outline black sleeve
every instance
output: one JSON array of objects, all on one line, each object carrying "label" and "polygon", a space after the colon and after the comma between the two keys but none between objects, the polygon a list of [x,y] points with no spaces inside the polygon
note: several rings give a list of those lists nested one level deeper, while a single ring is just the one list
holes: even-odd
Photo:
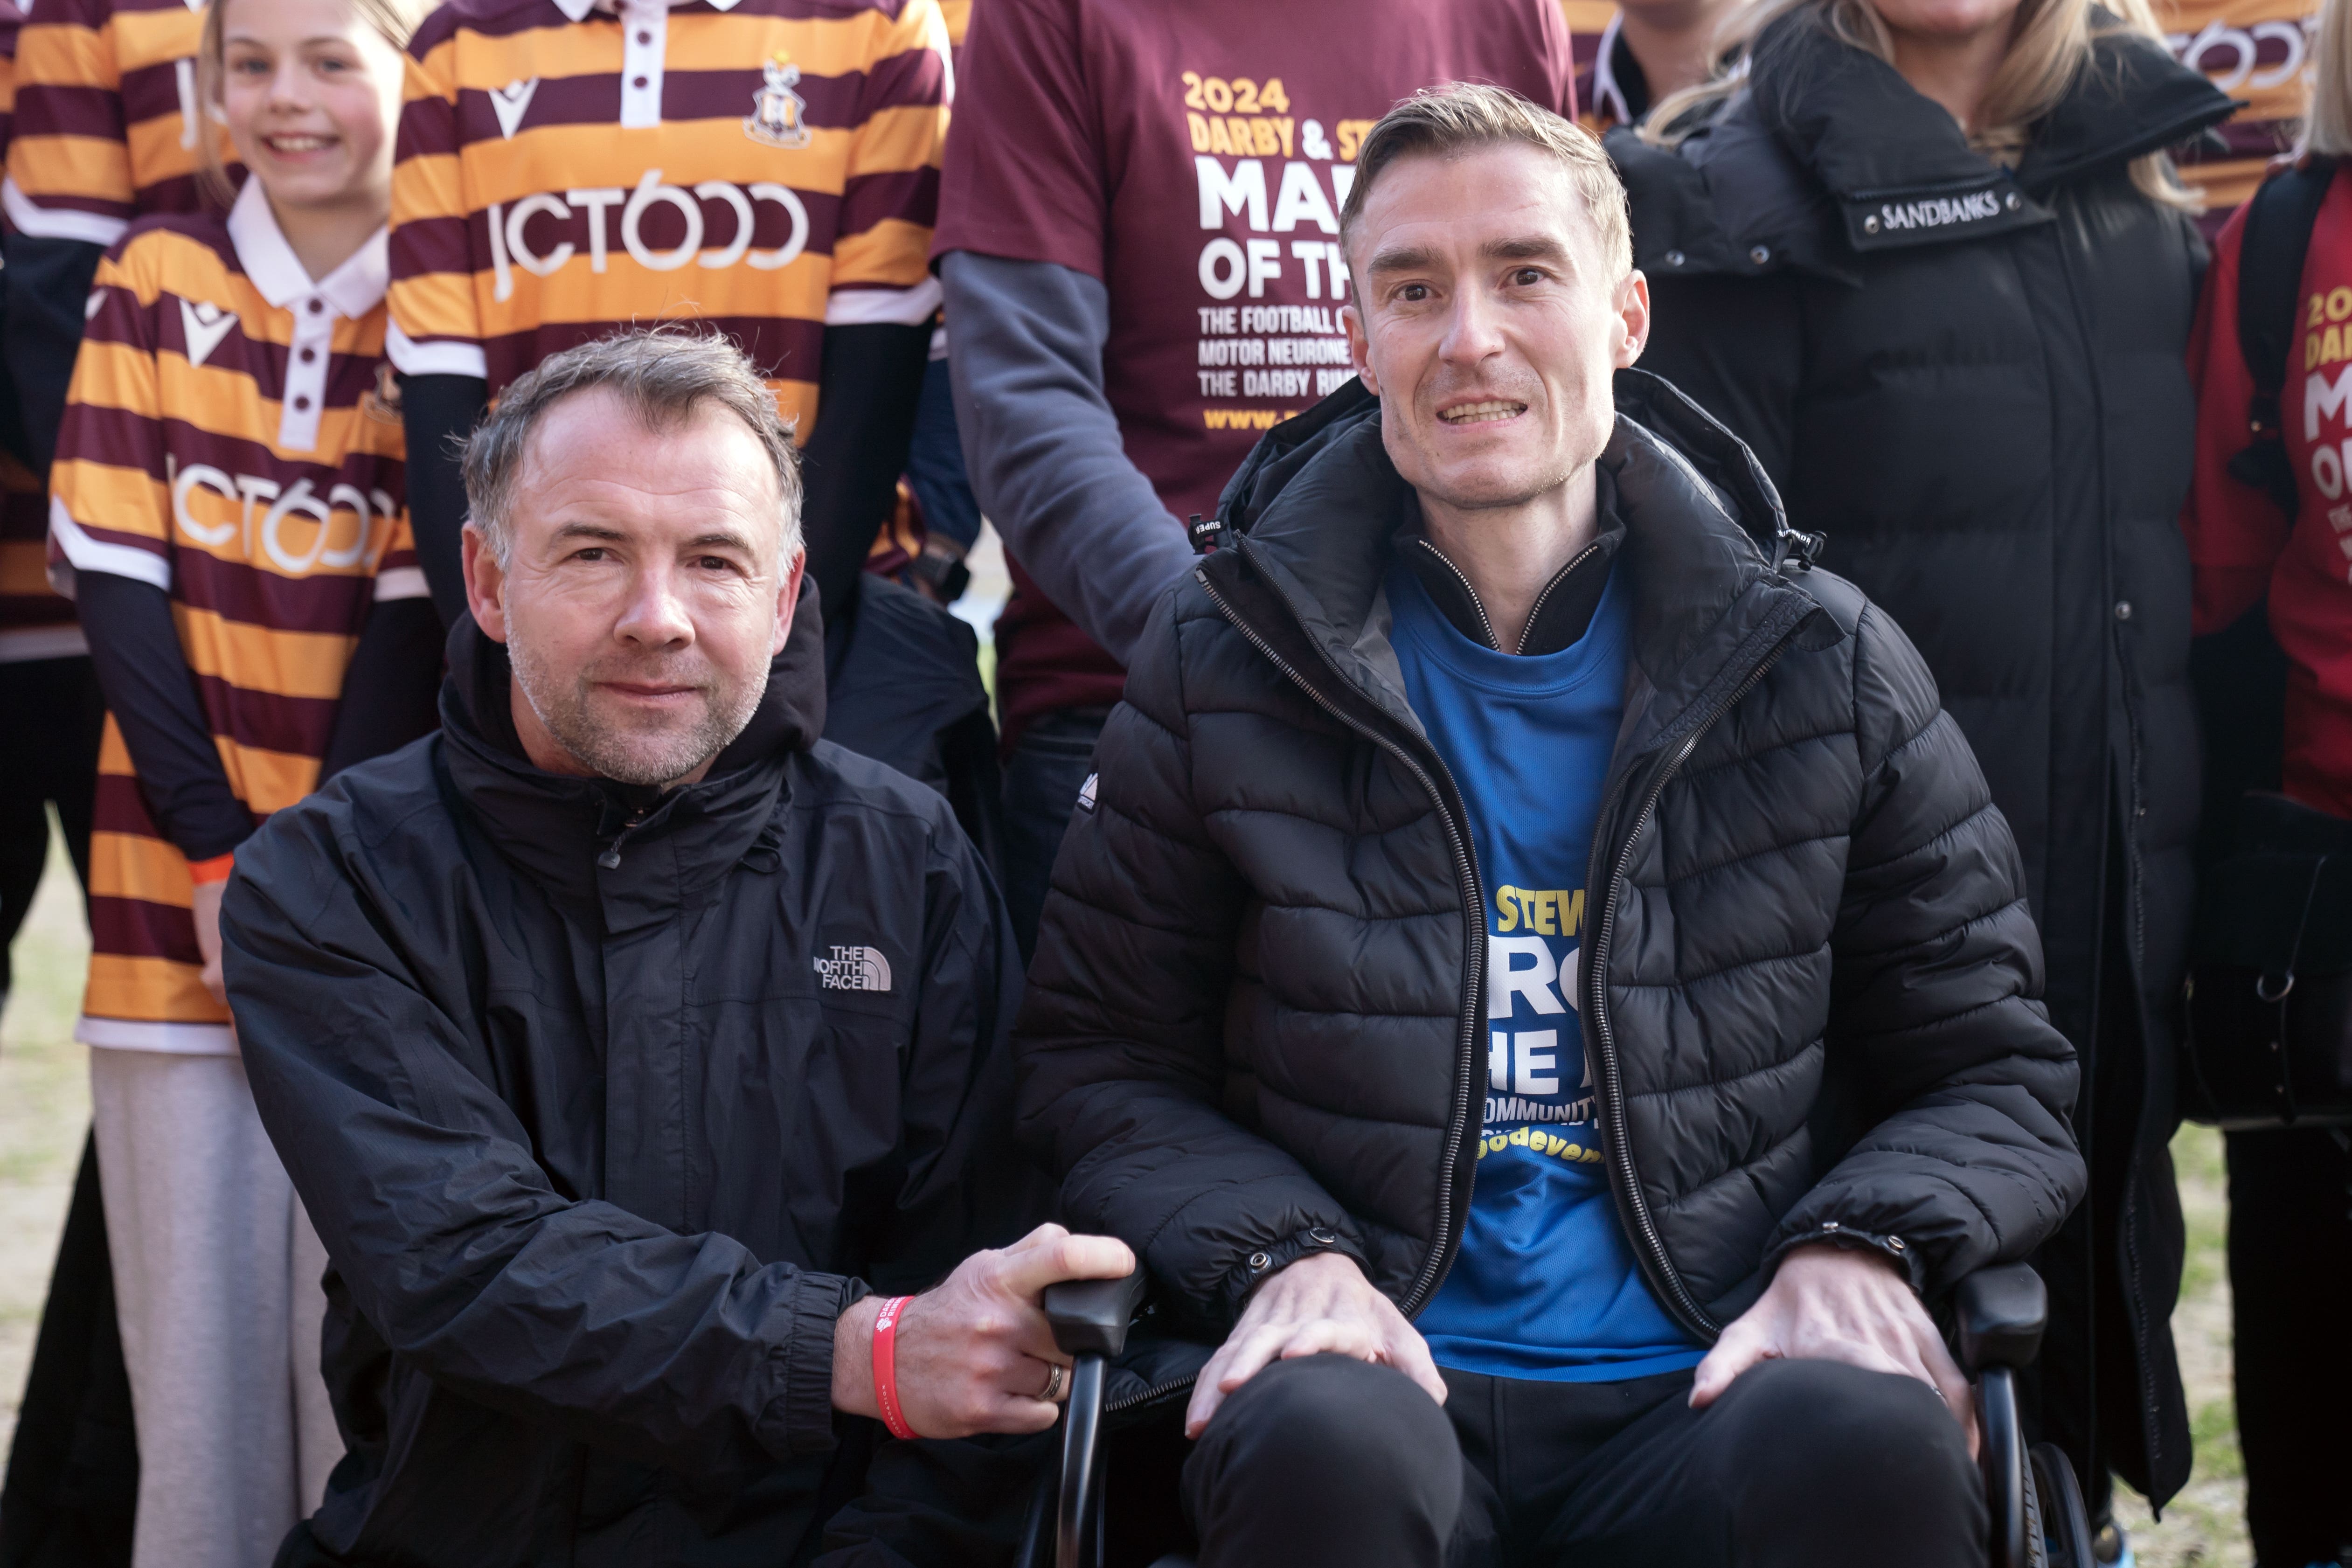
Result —
[{"label": "black sleeve", "polygon": [[445,627],[454,626],[467,616],[460,541],[467,510],[459,462],[465,440],[480,421],[488,405],[487,383],[478,378],[454,374],[422,374],[399,377],[405,437],[406,496],[416,550],[431,593],[431,601]]},{"label": "black sleeve", "polygon": [[848,595],[880,528],[895,505],[895,487],[906,468],[929,353],[931,327],[870,323],[829,327],[824,331],[817,420],[803,450],[804,486],[803,514],[809,571],[819,585],[822,611],[829,623],[846,612]]},{"label": "black sleeve", "polygon": [[347,673],[319,779],[320,785],[345,768],[397,749],[438,728],[437,697],[443,668],[444,633],[440,620],[431,600],[413,597],[379,601],[373,605]]},{"label": "black sleeve", "polygon": [[5,345],[0,352],[16,391],[27,458],[37,472],[45,472],[51,462],[86,318],[86,307],[104,247],[76,240],[37,237],[10,231],[0,244],[8,282],[5,296]]},{"label": "black sleeve", "polygon": [[209,860],[234,849],[255,831],[255,818],[230,786],[184,652],[164,589],[109,572],[77,573],[76,599],[103,696],[124,737],[146,805],[164,837],[191,861]]}]

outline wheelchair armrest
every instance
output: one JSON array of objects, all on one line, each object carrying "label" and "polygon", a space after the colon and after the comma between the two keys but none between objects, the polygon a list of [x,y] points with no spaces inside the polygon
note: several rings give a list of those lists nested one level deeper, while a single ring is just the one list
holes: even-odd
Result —
[{"label": "wheelchair armrest", "polygon": [[1129,1328],[1148,1279],[1140,1267],[1121,1279],[1067,1281],[1046,1287],[1042,1304],[1058,1348],[1072,1357],[1089,1354],[1113,1358],[1122,1352]]},{"label": "wheelchair armrest", "polygon": [[2047,1291],[2041,1279],[2027,1263],[2018,1262],[1984,1268],[1964,1278],[1955,1289],[1953,1300],[1961,1367],[1972,1377],[1993,1366],[2022,1367],[2035,1359],[2048,1318]]}]

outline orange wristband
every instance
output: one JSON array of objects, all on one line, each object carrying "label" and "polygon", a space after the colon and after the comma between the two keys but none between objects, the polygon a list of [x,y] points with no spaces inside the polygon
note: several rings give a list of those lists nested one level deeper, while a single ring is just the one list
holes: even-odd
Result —
[{"label": "orange wristband", "polygon": [[898,1439],[913,1439],[918,1436],[904,1416],[895,1384],[895,1337],[900,1316],[911,1297],[900,1296],[885,1300],[876,1320],[872,1352],[872,1369],[877,1398],[887,1429]]},{"label": "orange wristband", "polygon": [[189,870],[194,883],[199,887],[226,881],[233,874],[235,856],[233,852],[204,860],[189,862]]}]

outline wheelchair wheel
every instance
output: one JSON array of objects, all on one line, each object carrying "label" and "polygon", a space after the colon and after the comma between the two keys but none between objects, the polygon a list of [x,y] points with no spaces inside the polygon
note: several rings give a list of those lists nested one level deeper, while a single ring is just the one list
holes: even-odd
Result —
[{"label": "wheelchair wheel", "polygon": [[2038,1525],[2030,1531],[2040,1551],[2034,1568],[2096,1568],[2087,1514],[2072,1465],[2055,1444],[2036,1444],[2029,1452],[2029,1509],[2040,1515]]},{"label": "wheelchair wheel", "polygon": [[2022,1568],[2053,1568],[2041,1504],[2041,1486],[2033,1467],[2030,1465],[2023,1478],[2022,1497],[2025,1529],[2026,1555]]}]

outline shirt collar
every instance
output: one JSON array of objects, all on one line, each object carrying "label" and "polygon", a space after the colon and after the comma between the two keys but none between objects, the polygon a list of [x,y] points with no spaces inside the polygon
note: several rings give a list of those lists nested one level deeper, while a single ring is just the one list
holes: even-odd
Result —
[{"label": "shirt collar", "polygon": [[[556,5],[570,21],[576,23],[585,20],[592,11],[601,11],[607,15],[617,15],[622,6],[641,0],[553,0]],[[740,0],[707,0],[713,9],[724,13],[731,10]],[[674,9],[684,5],[692,4],[695,0],[667,0],[667,8]],[[648,0],[653,8],[662,8],[664,0]]]},{"label": "shirt collar", "polygon": [[1559,570],[1539,594],[1515,650],[1501,650],[1489,617],[1466,577],[1428,538],[1418,505],[1408,506],[1406,521],[1392,537],[1392,547],[1412,571],[1437,608],[1462,635],[1487,648],[1537,657],[1562,651],[1580,639],[1590,626],[1626,531],[1612,472],[1596,462],[1596,528],[1594,540]]},{"label": "shirt collar", "polygon": [[241,267],[272,309],[288,309],[314,294],[323,299],[342,319],[363,318],[383,300],[388,285],[388,230],[380,226],[361,247],[323,279],[313,282],[286,240],[257,178],[247,178],[228,216],[226,225]]}]

